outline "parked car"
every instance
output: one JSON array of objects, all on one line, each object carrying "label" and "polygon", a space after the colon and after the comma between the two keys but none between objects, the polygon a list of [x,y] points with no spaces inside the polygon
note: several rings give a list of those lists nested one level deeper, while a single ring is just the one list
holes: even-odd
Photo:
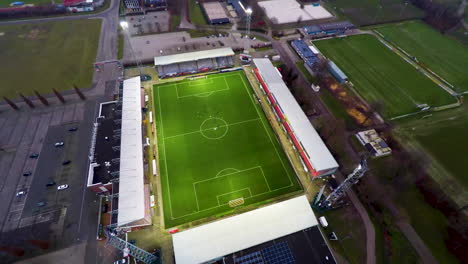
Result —
[{"label": "parked car", "polygon": [[47,204],[45,203],[47,202],[41,201],[37,203],[37,206],[39,207],[43,207]]},{"label": "parked car", "polygon": [[55,185],[57,183],[53,181],[51,181],[47,183],[46,186],[46,187],[50,187]]},{"label": "parked car", "polygon": [[57,190],[64,190],[68,188],[69,187],[68,184],[63,184],[65,185],[61,185],[57,187]]},{"label": "parked car", "polygon": [[62,165],[68,165],[72,162],[69,160],[65,160],[67,161],[62,162]]},{"label": "parked car", "polygon": [[32,174],[32,172],[30,171],[23,173],[23,176],[28,177],[26,176],[31,176]]},{"label": "parked car", "polygon": [[38,158],[39,154],[34,153],[36,154],[32,154],[28,157],[31,158]]},{"label": "parked car", "polygon": [[56,147],[60,147],[64,146],[64,142],[60,141],[62,142],[57,142],[53,145]]},{"label": "parked car", "polygon": [[16,193],[16,197],[19,197],[24,195],[28,192],[26,190],[22,190]]},{"label": "parked car", "polygon": [[70,132],[74,132],[78,130],[78,128],[77,127],[73,127],[67,130]]}]

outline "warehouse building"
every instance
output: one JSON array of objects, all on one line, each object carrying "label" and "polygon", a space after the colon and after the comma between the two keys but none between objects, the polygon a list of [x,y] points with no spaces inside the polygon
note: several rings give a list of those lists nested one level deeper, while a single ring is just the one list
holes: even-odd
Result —
[{"label": "warehouse building", "polygon": [[154,63],[159,77],[162,78],[172,77],[184,75],[193,74],[200,72],[205,72],[232,67],[234,63],[233,59],[234,53],[231,48],[220,48],[216,49],[208,50],[178,54],[154,57]]},{"label": "warehouse building", "polygon": [[304,195],[281,202],[191,229],[173,235],[173,241],[176,264],[209,263],[241,264],[260,263],[302,264],[311,263],[336,263],[319,229],[318,223],[307,199]]},{"label": "warehouse building", "polygon": [[283,81],[281,75],[278,70],[274,67],[269,59],[253,59],[254,63],[256,67],[254,71],[261,86],[276,114],[278,121],[282,123],[284,129],[288,134],[296,149],[300,153],[305,170],[311,174],[313,178],[329,175],[335,172],[338,167],[338,164],[321,138]]},{"label": "warehouse building", "polygon": [[321,20],[333,18],[333,15],[329,12],[323,7],[319,5],[313,5],[309,4],[307,5],[301,6],[298,1],[294,0],[270,0],[268,1],[259,1],[258,4],[264,11],[267,16],[272,23],[276,24],[295,23],[299,21],[305,22],[303,21]]},{"label": "warehouse building", "polygon": [[202,8],[207,19],[209,24],[223,24],[230,23],[230,21],[228,17],[225,9],[222,4],[218,1],[214,2],[205,2],[202,4]]}]

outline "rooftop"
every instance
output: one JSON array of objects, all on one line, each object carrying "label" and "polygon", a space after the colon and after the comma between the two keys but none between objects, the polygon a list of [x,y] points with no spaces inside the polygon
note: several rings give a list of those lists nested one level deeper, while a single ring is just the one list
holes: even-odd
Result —
[{"label": "rooftop", "polygon": [[124,81],[123,87],[122,106],[121,139],[120,157],[119,194],[118,209],[119,207],[118,221],[118,225],[121,226],[143,219],[145,215],[144,182],[143,159],[142,117],[141,92],[141,87],[140,76],[125,80]]},{"label": "rooftop", "polygon": [[155,66],[162,65],[166,65],[185,62],[198,60],[210,58],[230,56],[235,55],[232,49],[228,47],[224,47],[226,48],[221,48],[217,49],[207,50],[192,52],[177,54],[172,55],[160,56],[154,58],[154,62]]},{"label": "rooftop", "polygon": [[274,97],[277,101],[287,119],[288,123],[292,126],[295,135],[300,142],[308,157],[311,164],[316,171],[323,171],[339,167],[338,164],[321,138],[287,87],[278,71],[272,64],[270,60],[262,58],[263,59],[254,59],[254,62],[261,75]]},{"label": "rooftop", "polygon": [[176,263],[180,264],[193,263],[202,263],[273,240],[317,225],[317,221],[308,201],[304,195],[281,202],[214,222],[190,229],[173,235],[173,240]]}]

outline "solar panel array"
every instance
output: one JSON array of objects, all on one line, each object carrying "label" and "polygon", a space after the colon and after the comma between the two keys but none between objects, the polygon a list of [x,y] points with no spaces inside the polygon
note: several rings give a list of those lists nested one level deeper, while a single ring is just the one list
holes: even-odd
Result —
[{"label": "solar panel array", "polygon": [[255,252],[251,253],[235,259],[235,263],[238,264],[266,264],[263,260],[262,256],[259,250]]},{"label": "solar panel array", "polygon": [[295,264],[294,258],[290,249],[286,241],[282,241],[284,242],[277,243],[273,245],[258,251],[245,255],[241,257],[235,258],[235,264]]},{"label": "solar panel array", "polygon": [[267,248],[261,250],[266,263],[269,264],[294,264],[295,262],[291,250],[288,245],[287,242],[283,241],[283,242],[278,243],[271,246]]},{"label": "solar panel array", "polygon": [[292,46],[308,66],[313,67],[319,60],[319,58],[312,51],[305,42],[304,40],[293,40],[291,43]]}]

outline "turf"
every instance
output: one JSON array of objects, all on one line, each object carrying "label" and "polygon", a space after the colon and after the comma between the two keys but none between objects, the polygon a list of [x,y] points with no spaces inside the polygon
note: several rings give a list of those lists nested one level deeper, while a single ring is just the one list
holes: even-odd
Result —
[{"label": "turf", "polygon": [[359,25],[379,24],[381,23],[393,21],[399,21],[412,18],[423,18],[424,12],[411,4],[405,5],[404,1],[398,0],[328,0],[326,3],[331,9],[350,18],[355,23]]},{"label": "turf", "polygon": [[0,96],[17,97],[17,91],[29,96],[35,90],[41,93],[52,93],[52,89],[63,90],[70,89],[75,85],[80,88],[87,88],[91,85],[93,73],[93,64],[96,58],[98,44],[101,25],[101,20],[82,19],[84,20],[76,20],[15,25],[0,25],[0,32],[4,32],[0,39],[0,60],[3,65],[0,74],[2,85]]},{"label": "turf", "polygon": [[324,40],[313,42],[327,58],[332,60],[345,72],[352,83],[361,96],[369,102],[380,101],[384,102],[384,111],[383,113],[385,117],[393,117],[414,112],[419,111],[418,104],[427,104],[433,107],[457,102],[456,99],[423,75],[397,55],[391,51],[371,35],[359,35],[349,37]]},{"label": "turf", "polygon": [[464,45],[457,41],[441,34],[422,22],[416,21],[411,22],[388,25],[376,29],[386,37],[386,38],[417,58],[419,62],[423,64],[456,87],[456,90],[461,92],[468,91],[468,48]]},{"label": "turf", "polygon": [[158,138],[159,163],[162,183],[165,227],[171,227],[211,216],[217,216],[232,212],[233,208],[228,206],[229,201],[239,198],[244,198],[244,206],[257,203],[301,189],[293,170],[279,144],[260,107],[253,98],[252,91],[242,71],[211,75],[207,79],[187,80],[154,86],[155,115]]},{"label": "turf", "polygon": [[189,13],[190,19],[193,24],[200,25],[206,25],[207,23],[204,15],[201,9],[201,7],[200,3],[194,0],[190,0],[189,3]]}]

